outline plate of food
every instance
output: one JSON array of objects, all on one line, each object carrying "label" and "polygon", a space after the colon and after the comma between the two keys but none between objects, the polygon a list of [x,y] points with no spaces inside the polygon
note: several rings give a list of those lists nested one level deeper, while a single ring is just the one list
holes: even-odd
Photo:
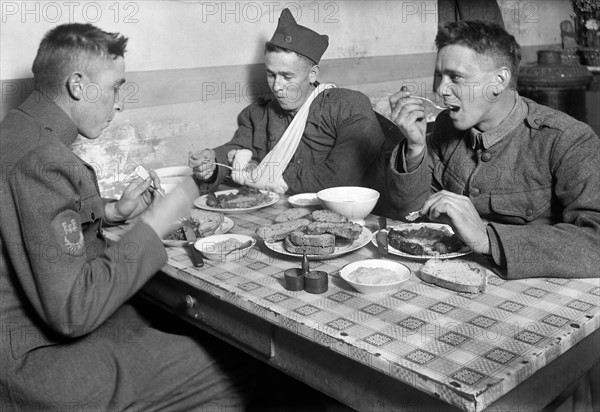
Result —
[{"label": "plate of food", "polygon": [[[226,217],[221,213],[194,209],[190,213],[190,215],[184,218],[191,220],[196,235],[198,239],[215,234],[222,234],[226,233],[234,227],[234,222],[230,218]],[[186,245],[187,243],[183,229],[182,224],[174,224],[174,230],[164,238],[162,239],[163,245],[171,247],[181,247]]]},{"label": "plate of food", "polygon": [[229,262],[239,260],[245,256],[256,243],[256,239],[249,236],[237,234],[216,234],[198,240],[193,246],[204,255],[209,260],[224,262]]},{"label": "plate of food", "polygon": [[[388,249],[389,253],[404,257],[413,259],[426,260],[434,258],[443,259],[454,258],[472,253],[472,250],[466,245],[454,233],[452,229],[449,225],[436,223],[413,223],[400,225],[388,228]],[[371,241],[377,247],[377,231],[374,235]]]},{"label": "plate of food", "polygon": [[[321,260],[330,259],[359,249],[368,244],[374,234],[368,229],[359,225],[361,229],[360,232],[356,238],[346,237],[341,236],[330,233],[325,233],[310,235],[300,231],[296,231],[292,232],[282,240],[272,241],[265,240],[265,244],[269,249],[282,254],[302,258],[305,249],[309,260]],[[352,225],[355,223],[348,223]]]},{"label": "plate of food", "polygon": [[235,189],[212,192],[205,195],[201,196],[194,201],[194,205],[200,209],[224,213],[237,213],[255,210],[269,206],[277,203],[279,199],[279,195],[273,192],[246,187],[244,186],[239,189]]}]

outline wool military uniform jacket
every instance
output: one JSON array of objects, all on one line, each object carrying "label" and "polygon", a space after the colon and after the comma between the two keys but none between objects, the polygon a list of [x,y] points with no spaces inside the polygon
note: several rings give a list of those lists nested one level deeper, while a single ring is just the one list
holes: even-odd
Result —
[{"label": "wool military uniform jacket", "polygon": [[[26,385],[27,377],[17,372],[29,358],[28,353],[41,348],[60,348],[87,336],[102,324],[135,293],[166,262],[167,256],[161,241],[152,229],[144,223],[137,224],[117,242],[108,241],[102,234],[105,201],[101,198],[94,170],[71,151],[70,146],[79,134],[68,116],[56,105],[35,92],[16,110],[12,110],[1,124],[0,150],[2,177],[1,183],[0,236],[2,251],[0,258],[0,309],[2,372],[0,376],[1,397],[9,396],[14,378]],[[87,366],[87,360],[84,356],[73,361],[83,368]]]},{"label": "wool military uniform jacket", "polygon": [[[315,192],[325,188],[338,186],[365,185],[367,171],[378,157],[384,137],[369,100],[365,95],[357,91],[340,88],[331,88],[320,93],[311,104],[302,139],[290,163],[284,172],[283,177],[289,188],[287,194]],[[215,148],[217,162],[227,163],[227,153],[232,150],[247,149],[252,151],[253,159],[260,162],[277,143],[294,117],[282,109],[275,99],[266,99],[249,106],[242,111],[238,118],[238,128],[232,140],[224,145]],[[219,168],[209,183],[200,182],[199,186],[202,191],[214,190],[229,174],[228,169]]]},{"label": "wool military uniform jacket", "polygon": [[487,230],[490,239],[493,259],[502,274],[510,279],[533,277],[599,277],[600,262],[600,140],[589,126],[563,113],[518,96],[516,104],[505,120],[495,129],[482,133],[474,129],[465,131],[455,130],[447,112],[441,113],[436,120],[425,158],[416,168],[409,167],[406,174],[400,154],[403,146],[397,147],[390,160],[387,185],[391,202],[400,217],[420,208],[431,193],[444,190],[468,196],[481,217],[488,221]]}]

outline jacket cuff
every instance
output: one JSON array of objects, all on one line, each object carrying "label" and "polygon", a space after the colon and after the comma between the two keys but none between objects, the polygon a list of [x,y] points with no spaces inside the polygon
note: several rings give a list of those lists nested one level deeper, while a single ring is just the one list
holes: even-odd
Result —
[{"label": "jacket cuff", "polygon": [[487,225],[486,229],[490,244],[491,257],[496,265],[505,270],[507,267],[506,257],[499,238],[498,234],[495,229],[491,225]]}]

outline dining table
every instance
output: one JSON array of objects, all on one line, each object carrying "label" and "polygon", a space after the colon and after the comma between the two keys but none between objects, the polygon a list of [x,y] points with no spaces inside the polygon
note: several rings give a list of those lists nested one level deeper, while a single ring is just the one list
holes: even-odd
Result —
[{"label": "dining table", "polygon": [[[364,411],[540,411],[600,360],[600,283],[599,278],[542,278],[507,280],[489,271],[486,290],[481,293],[461,293],[421,281],[418,273],[425,260],[392,254],[380,255],[374,242],[370,241],[353,250],[324,259],[309,261],[310,270],[325,271],[328,276],[328,289],[321,294],[287,290],[284,286],[284,271],[301,267],[301,256],[273,251],[256,234],[256,228],[272,224],[277,216],[291,207],[283,194],[270,206],[225,214],[234,224],[228,232],[256,237],[257,243],[245,256],[226,262],[206,260],[203,267],[194,267],[188,247],[167,247],[168,263],[141,289],[142,296],[179,317],[250,354],[271,366],[357,410]],[[340,270],[346,265],[360,260],[380,258],[402,263],[411,270],[411,275],[397,291],[381,294],[361,294],[340,278]],[[378,217],[372,214],[365,219],[364,227],[373,234],[378,230]],[[466,255],[459,258],[485,264],[482,257]],[[391,227],[403,222],[388,220]],[[292,404],[295,394],[289,393]]]}]

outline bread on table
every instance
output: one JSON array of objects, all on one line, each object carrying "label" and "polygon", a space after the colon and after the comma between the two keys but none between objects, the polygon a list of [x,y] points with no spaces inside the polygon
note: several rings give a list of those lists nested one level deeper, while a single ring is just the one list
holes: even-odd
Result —
[{"label": "bread on table", "polygon": [[419,278],[426,282],[445,288],[459,292],[474,293],[480,293],[484,292],[487,284],[487,277],[486,270],[482,267],[474,263],[458,259],[454,260],[429,259],[423,266],[418,273]]},{"label": "bread on table", "polygon": [[335,243],[331,245],[326,246],[314,245],[297,245],[291,242],[291,236],[284,238],[284,246],[287,251],[292,253],[301,254],[305,252],[309,255],[329,255],[335,253]]},{"label": "bread on table", "polygon": [[328,233],[347,239],[354,240],[358,238],[363,231],[363,227],[359,224],[351,222],[342,223],[322,222],[311,222],[305,229],[306,234],[314,235]]},{"label": "bread on table", "polygon": [[266,242],[274,242],[283,240],[283,246],[289,252],[301,255],[305,252],[310,255],[329,255],[335,253],[336,238],[353,241],[358,238],[363,231],[363,227],[359,224],[351,222],[341,214],[328,210],[315,210],[307,208],[297,208],[284,211],[274,219],[275,223],[271,225],[259,227],[255,232]]},{"label": "bread on table", "polygon": [[335,236],[332,234],[328,234],[308,235],[301,231],[293,231],[289,236],[291,243],[298,246],[318,246],[322,247],[335,246]]},{"label": "bread on table", "polygon": [[341,223],[348,222],[348,218],[336,212],[330,210],[320,209],[312,212],[311,215],[312,219],[317,222],[322,222]]},{"label": "bread on table", "polygon": [[292,208],[294,209],[289,209],[283,212],[277,216],[274,220],[277,223],[281,223],[291,221],[309,216],[313,210],[306,208]]},{"label": "bread on table", "polygon": [[268,242],[272,242],[282,240],[289,236],[293,231],[302,230],[312,221],[303,218],[286,222],[273,224],[266,226],[262,226],[256,229],[256,234],[261,237],[264,241]]}]

